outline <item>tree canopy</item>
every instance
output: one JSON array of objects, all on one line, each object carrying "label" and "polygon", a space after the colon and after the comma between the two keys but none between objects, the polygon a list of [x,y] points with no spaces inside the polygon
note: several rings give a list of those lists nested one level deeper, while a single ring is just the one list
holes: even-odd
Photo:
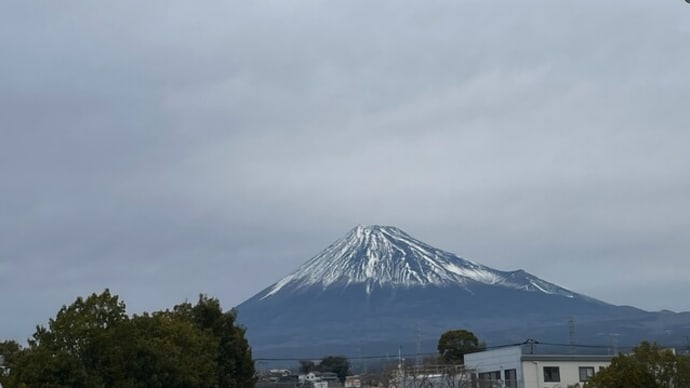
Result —
[{"label": "tree canopy", "polygon": [[311,372],[331,372],[336,374],[341,382],[344,382],[346,377],[350,374],[350,368],[351,366],[347,358],[343,356],[326,356],[321,359],[318,364],[315,363],[311,360],[299,360],[299,372],[305,374]]},{"label": "tree canopy", "polygon": [[479,351],[484,349],[485,345],[481,343],[474,333],[463,329],[451,330],[443,333],[439,339],[437,348],[441,359],[447,363],[459,363],[464,364],[464,355],[468,353]]},{"label": "tree canopy", "polygon": [[299,360],[299,372],[305,374],[306,374],[315,370],[316,370],[316,365],[313,361],[309,360]]},{"label": "tree canopy", "polygon": [[344,382],[347,375],[350,374],[350,364],[347,358],[343,356],[327,356],[322,359],[318,365],[317,370],[324,372],[329,372],[336,373],[341,382]]},{"label": "tree canopy", "polygon": [[611,365],[598,373],[584,386],[590,388],[690,388],[690,359],[684,356],[675,355],[672,351],[660,348],[656,343],[643,342],[629,354],[620,354],[612,359]]},{"label": "tree canopy", "polygon": [[38,326],[25,349],[12,342],[0,342],[0,353],[4,356],[6,369],[0,377],[0,382],[8,387],[31,387],[35,386],[68,387],[219,387],[243,388],[254,385],[254,366],[249,346],[244,335],[244,329],[235,324],[235,313],[231,311],[223,312],[218,300],[201,295],[196,305],[185,302],[169,310],[161,311],[128,317],[124,303],[106,289],[103,293],[77,299],[72,305],[62,307],[54,318],[50,319],[47,327]]}]

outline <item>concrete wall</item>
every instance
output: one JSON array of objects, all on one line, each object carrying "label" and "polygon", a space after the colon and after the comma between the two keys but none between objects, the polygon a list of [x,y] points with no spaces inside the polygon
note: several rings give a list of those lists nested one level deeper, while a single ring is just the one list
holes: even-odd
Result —
[{"label": "concrete wall", "polygon": [[478,373],[492,372],[499,371],[501,376],[502,381],[505,377],[505,370],[516,369],[518,388],[527,388],[520,383],[523,379],[523,375],[521,361],[522,352],[520,347],[510,347],[508,348],[497,349],[465,355],[465,367],[470,370],[474,370]]},{"label": "concrete wall", "polygon": [[[602,367],[610,366],[610,362],[600,361],[587,361],[583,360],[573,361],[562,361],[550,360],[548,361],[523,361],[524,388],[564,388],[570,385],[578,384],[583,385],[585,384],[579,380],[579,367],[594,367],[595,374]],[[544,382],[543,367],[559,367],[560,382]]]},{"label": "concrete wall", "polygon": [[[593,367],[596,374],[602,367],[610,366],[610,356],[592,355],[523,355],[521,347],[512,347],[508,348],[497,349],[465,355],[465,367],[478,373],[500,372],[501,380],[505,380],[505,370],[516,369],[518,388],[565,388],[569,385],[579,384],[584,385],[580,380],[579,367]],[[544,367],[559,367],[560,382],[544,382]]]}]

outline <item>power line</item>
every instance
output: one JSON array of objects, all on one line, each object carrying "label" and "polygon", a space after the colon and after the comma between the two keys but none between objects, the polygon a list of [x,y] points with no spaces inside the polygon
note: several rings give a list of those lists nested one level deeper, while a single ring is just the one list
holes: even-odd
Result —
[{"label": "power line", "polygon": [[[490,350],[529,345],[533,353],[535,346],[548,347],[573,348],[606,350],[610,349],[610,345],[594,344],[552,343],[554,342],[543,342],[531,339],[522,342],[490,346],[486,346],[484,350]],[[274,358],[255,358],[254,361],[277,361],[275,362],[286,361],[319,360],[324,356],[318,357],[296,357]],[[350,360],[385,360],[391,357],[388,355],[360,355],[356,356],[343,356]],[[400,357],[411,359],[418,357],[437,356],[438,352],[428,352],[424,353],[416,353],[400,354]],[[631,350],[638,345],[632,345],[630,346],[618,346],[619,349]]]},{"label": "power line", "polygon": [[[279,358],[255,358],[254,361],[290,361],[313,360],[317,360],[323,358],[323,356],[319,357],[315,357]],[[391,357],[388,355],[364,355],[360,356],[352,356],[354,357],[344,356],[349,360],[360,360],[383,359],[387,359]],[[439,354],[436,352],[428,352],[426,353],[418,353],[400,354],[400,357],[407,358],[412,358],[418,355],[421,356],[436,356]],[[510,344],[491,346],[487,346],[485,349],[487,350],[518,346],[525,344],[523,343],[513,343],[515,344]]]}]

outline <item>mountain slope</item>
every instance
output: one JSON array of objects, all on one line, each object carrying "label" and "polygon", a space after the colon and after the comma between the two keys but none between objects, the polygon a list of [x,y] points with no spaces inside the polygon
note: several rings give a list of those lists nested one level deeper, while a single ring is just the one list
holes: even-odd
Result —
[{"label": "mountain slope", "polygon": [[294,272],[282,279],[272,286],[263,294],[262,299],[268,298],[285,288],[292,290],[317,286],[324,288],[340,285],[365,284],[368,294],[377,286],[405,287],[485,284],[572,297],[577,296],[573,292],[538,278],[521,270],[510,272],[499,271],[435,248],[415,239],[396,227],[372,225],[374,226],[358,226],[301,266]]},{"label": "mountain slope", "polygon": [[440,334],[449,329],[464,328],[472,330],[489,343],[498,344],[521,342],[528,338],[569,343],[568,320],[577,319],[578,338],[585,343],[598,343],[602,341],[601,333],[615,332],[621,343],[630,343],[690,324],[689,315],[651,313],[630,307],[614,306],[564,288],[523,271],[500,271],[430,246],[393,227],[373,225],[356,227],[287,276],[260,292],[237,307],[239,321],[247,327],[247,335],[256,355],[267,357],[321,355],[332,353],[352,353],[356,347],[359,351],[377,354],[398,349],[400,345],[412,350],[419,340],[427,351],[433,351]]}]

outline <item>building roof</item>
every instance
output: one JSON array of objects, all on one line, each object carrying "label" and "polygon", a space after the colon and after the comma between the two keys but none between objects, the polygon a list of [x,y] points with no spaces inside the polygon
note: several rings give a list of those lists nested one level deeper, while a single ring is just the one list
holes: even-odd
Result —
[{"label": "building roof", "polygon": [[606,362],[610,362],[613,357],[612,355],[608,355],[580,354],[522,354],[521,361],[568,361],[579,361]]},{"label": "building roof", "polygon": [[503,359],[508,358],[514,360],[518,358],[522,361],[560,362],[566,361],[581,362],[610,362],[613,356],[604,354],[594,354],[570,353],[566,354],[560,353],[535,353],[533,354],[526,352],[524,348],[520,346],[511,346],[472,353],[465,355],[465,359],[466,363],[480,362],[496,358]]}]

